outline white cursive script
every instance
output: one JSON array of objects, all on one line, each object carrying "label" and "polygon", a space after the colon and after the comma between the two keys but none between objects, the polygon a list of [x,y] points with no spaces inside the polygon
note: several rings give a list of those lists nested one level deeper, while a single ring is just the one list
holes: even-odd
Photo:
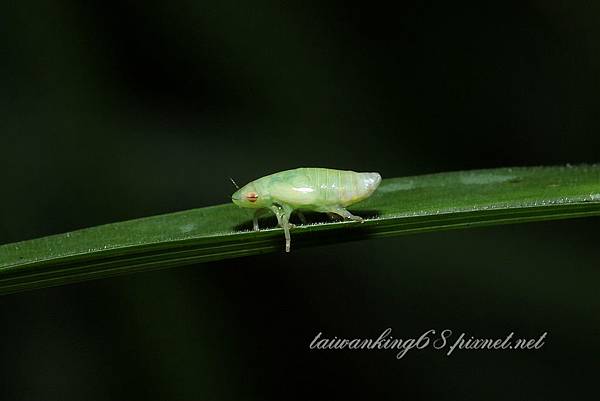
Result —
[{"label": "white cursive script", "polygon": [[396,358],[401,359],[412,349],[423,349],[431,345],[436,350],[448,349],[445,355],[449,356],[456,350],[536,350],[541,348],[545,343],[547,332],[542,333],[538,338],[527,339],[523,338],[514,339],[514,331],[501,338],[477,338],[473,336],[467,336],[463,331],[454,341],[450,341],[453,333],[451,329],[445,329],[438,332],[434,329],[427,330],[418,337],[410,337],[405,339],[392,337],[392,328],[387,328],[376,338],[343,338],[335,336],[331,338],[324,338],[322,332],[318,332],[308,347],[312,350],[342,350],[346,349],[353,350],[379,350],[383,349],[396,351]]}]

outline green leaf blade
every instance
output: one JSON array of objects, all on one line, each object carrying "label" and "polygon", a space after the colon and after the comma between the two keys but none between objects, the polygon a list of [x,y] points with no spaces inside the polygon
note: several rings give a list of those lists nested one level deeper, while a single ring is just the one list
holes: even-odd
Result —
[{"label": "green leaf blade", "polygon": [[[342,222],[321,222],[292,229],[292,253],[303,247],[320,244],[443,230],[525,222],[595,216],[600,215],[600,165],[584,166],[508,168],[445,173],[401,178],[385,179],[371,198],[350,208],[355,213],[367,218],[364,224]],[[247,212],[230,204],[214,206],[111,224],[0,246],[0,294],[141,271],[146,271],[228,258],[283,251],[283,234],[281,229],[270,228],[255,232],[250,231],[250,218]]]}]

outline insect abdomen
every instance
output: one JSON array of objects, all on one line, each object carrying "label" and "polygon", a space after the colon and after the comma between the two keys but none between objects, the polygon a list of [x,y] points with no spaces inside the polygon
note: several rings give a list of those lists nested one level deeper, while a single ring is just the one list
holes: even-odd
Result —
[{"label": "insect abdomen", "polygon": [[381,179],[379,173],[359,173],[352,171],[346,171],[321,168],[306,168],[305,174],[309,177],[313,187],[317,193],[320,203],[324,205],[335,205],[346,206],[355,203],[368,197],[378,186]]}]

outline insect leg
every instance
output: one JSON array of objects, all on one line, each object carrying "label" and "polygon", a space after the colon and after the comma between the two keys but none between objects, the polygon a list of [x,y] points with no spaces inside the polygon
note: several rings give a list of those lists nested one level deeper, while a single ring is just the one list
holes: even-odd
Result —
[{"label": "insect leg", "polygon": [[254,214],[253,219],[253,230],[255,231],[259,231],[258,218],[266,212],[269,210],[267,209],[257,209]]},{"label": "insect leg", "polygon": [[293,210],[292,208],[286,205],[273,204],[273,206],[271,206],[271,209],[276,216],[278,221],[279,226],[283,227],[283,216],[287,214],[287,224],[290,228],[294,228],[297,226],[294,224],[289,222],[289,218]]},{"label": "insect leg", "polygon": [[297,210],[297,214],[299,218],[302,223],[303,224],[307,224],[307,222],[306,218],[302,212],[298,211]]},{"label": "insect leg", "polygon": [[283,226],[286,242],[285,250],[289,253],[290,252],[291,244],[291,238],[289,230],[290,229],[289,218],[289,214],[284,214],[283,219],[282,217],[283,222]]},{"label": "insect leg", "polygon": [[289,222],[290,215],[293,209],[288,206],[272,205],[271,209],[276,215],[280,226],[283,228],[285,236],[286,242],[286,252],[290,252],[291,243],[290,228],[294,228],[295,226]]},{"label": "insect leg", "polygon": [[353,215],[349,211],[342,207],[333,207],[330,209],[326,210],[326,212],[331,213],[337,214],[345,219],[359,222],[363,223],[364,221],[362,217]]},{"label": "insect leg", "polygon": [[283,209],[278,205],[272,205],[270,208],[275,215],[276,215],[277,219],[279,225],[282,226],[282,221]]},{"label": "insect leg", "polygon": [[335,213],[331,212],[326,212],[328,216],[331,220],[336,221],[343,220],[343,218],[339,215]]}]

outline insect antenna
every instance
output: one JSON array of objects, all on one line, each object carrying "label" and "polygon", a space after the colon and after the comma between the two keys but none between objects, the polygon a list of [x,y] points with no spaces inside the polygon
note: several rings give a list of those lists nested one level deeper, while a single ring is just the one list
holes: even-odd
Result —
[{"label": "insect antenna", "polygon": [[234,180],[233,178],[229,177],[230,181],[232,182],[236,189],[240,189],[238,185]]}]

